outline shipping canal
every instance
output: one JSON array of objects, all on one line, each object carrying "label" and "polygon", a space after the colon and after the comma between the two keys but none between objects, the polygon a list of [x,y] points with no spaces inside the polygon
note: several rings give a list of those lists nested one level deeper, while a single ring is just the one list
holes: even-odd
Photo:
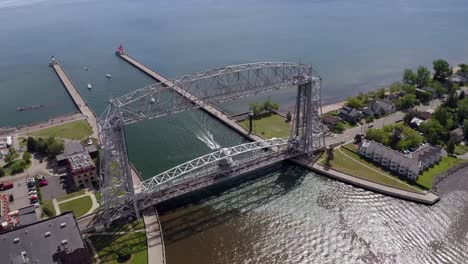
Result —
[{"label": "shipping canal", "polygon": [[[454,64],[468,61],[467,2],[458,0],[440,1],[432,0],[380,1],[360,0],[271,2],[267,1],[233,1],[215,4],[211,1],[169,3],[165,1],[61,1],[49,0],[32,2],[0,0],[0,35],[9,37],[2,47],[9,52],[0,53],[0,126],[15,126],[43,120],[77,111],[66,91],[48,66],[50,56],[54,55],[60,58],[62,65],[92,108],[99,115],[103,111],[110,96],[116,96],[152,84],[152,80],[114,55],[113,51],[122,42],[133,55],[169,77],[220,66],[257,61],[301,61],[315,66],[324,79],[323,94],[326,101],[336,101],[365,90],[374,89],[400,78],[403,68],[429,64],[435,58],[442,57]],[[279,167],[256,173],[247,182],[218,187],[191,203],[161,213],[168,264],[279,263],[467,263],[468,255],[468,184],[466,172],[454,175],[440,184],[441,201],[432,207],[412,203],[380,195],[325,178],[288,163],[284,163]],[[213,146],[231,146],[246,142],[243,138],[200,110],[162,119],[147,121],[126,127],[130,159],[146,178],[186,161],[212,151]],[[292,90],[272,96],[286,109],[296,93]],[[46,105],[38,111],[15,112],[20,105]],[[245,103],[229,103],[231,112],[245,110]],[[92,83],[93,89],[87,90],[86,83]],[[111,79],[105,78],[106,73],[113,74]]]}]

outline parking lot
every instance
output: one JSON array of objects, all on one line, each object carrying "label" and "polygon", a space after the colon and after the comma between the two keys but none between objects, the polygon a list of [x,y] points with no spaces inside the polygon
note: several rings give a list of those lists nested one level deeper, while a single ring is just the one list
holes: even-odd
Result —
[{"label": "parking lot", "polygon": [[60,197],[69,193],[73,192],[73,185],[70,181],[70,180],[67,176],[67,174],[60,174],[62,175],[54,176],[50,176],[46,177],[48,184],[49,185],[41,187],[42,200],[45,201]]},{"label": "parking lot", "polygon": [[14,211],[19,209],[30,205],[30,199],[28,193],[28,187],[25,178],[18,178],[16,179],[9,180],[14,183],[14,187],[10,189],[2,191],[0,191],[0,194],[5,194],[8,196],[11,194],[13,194],[14,201],[10,202],[9,203],[10,211]]}]

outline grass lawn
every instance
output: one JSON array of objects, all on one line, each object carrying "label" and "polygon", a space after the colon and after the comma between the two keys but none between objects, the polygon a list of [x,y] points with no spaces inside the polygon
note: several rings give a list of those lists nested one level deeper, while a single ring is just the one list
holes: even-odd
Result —
[{"label": "grass lawn", "polygon": [[52,200],[47,200],[49,201],[45,201],[42,203],[42,207],[44,214],[45,214],[50,217],[52,217],[56,215],[56,212],[52,202]]},{"label": "grass lawn", "polygon": [[87,196],[83,197],[66,202],[59,204],[60,211],[63,212],[69,211],[73,211],[74,214],[76,218],[80,217],[86,213],[91,209],[92,205],[92,201],[90,196]]},{"label": "grass lawn", "polygon": [[82,189],[84,190],[82,190],[65,195],[57,198],[55,199],[59,202],[76,197],[82,195],[84,195],[86,191],[86,190]]},{"label": "grass lawn", "polygon": [[[290,123],[285,122],[285,118],[275,114],[270,115],[270,116],[259,119],[253,119],[253,132],[267,139],[273,138],[274,137],[279,138],[290,137],[291,127]],[[243,126],[249,130],[249,120],[247,119],[239,123]]]},{"label": "grass lawn", "polygon": [[19,146],[22,147],[26,147],[27,145],[27,138],[23,137],[18,137]]},{"label": "grass lawn", "polygon": [[343,124],[345,130],[349,129],[350,128],[356,127],[358,124],[353,124],[347,121],[343,120],[339,121]]},{"label": "grass lawn", "polygon": [[[373,181],[379,183],[414,192],[418,192],[420,190],[416,187],[413,187],[408,185],[408,184],[380,168],[369,162],[360,158],[359,155],[344,148],[340,148],[342,152],[349,156],[355,160],[353,160],[344,155],[337,150],[335,150],[334,155],[334,159],[330,162],[331,168],[357,177]],[[325,159],[319,162],[321,165],[325,165]]]},{"label": "grass lawn", "polygon": [[468,152],[468,146],[464,145],[456,145],[455,152],[455,154],[460,155],[462,155]]},{"label": "grass lawn", "polygon": [[417,183],[423,186],[428,189],[431,189],[433,185],[434,179],[439,175],[443,173],[452,167],[465,161],[463,160],[452,157],[444,157],[438,164],[428,170],[423,172],[424,173],[418,177]]},{"label": "grass lawn", "polygon": [[147,245],[145,232],[136,232],[122,235],[91,235],[89,238],[93,244],[97,251],[100,259],[102,263],[119,263],[117,253],[121,251],[126,247],[132,255],[132,258],[126,263],[141,264],[147,264],[148,262]]},{"label": "grass lawn", "polygon": [[56,137],[63,138],[80,140],[84,138],[88,137],[92,134],[92,130],[86,120],[79,120],[55,126],[36,131],[30,134],[31,136],[44,137]]}]

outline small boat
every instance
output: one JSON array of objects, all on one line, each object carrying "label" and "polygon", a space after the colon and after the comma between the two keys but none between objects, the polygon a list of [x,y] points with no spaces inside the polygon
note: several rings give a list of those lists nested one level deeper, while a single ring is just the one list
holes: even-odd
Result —
[{"label": "small boat", "polygon": [[89,82],[87,86],[89,90],[90,88],[91,90],[92,86]]},{"label": "small boat", "polygon": [[154,104],[156,100],[151,96],[150,102],[152,103],[150,104]]},{"label": "small boat", "polygon": [[88,68],[86,66],[82,68],[85,69],[83,70],[88,71]]},{"label": "small boat", "polygon": [[111,74],[107,73],[106,76],[106,78],[111,78],[112,77]]}]

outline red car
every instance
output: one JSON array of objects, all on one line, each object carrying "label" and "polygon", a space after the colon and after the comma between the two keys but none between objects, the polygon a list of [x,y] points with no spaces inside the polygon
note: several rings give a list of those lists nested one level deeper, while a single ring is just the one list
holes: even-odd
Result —
[{"label": "red car", "polygon": [[13,182],[9,181],[4,182],[0,183],[0,190],[7,190],[13,188],[14,186]]},{"label": "red car", "polygon": [[39,181],[39,185],[40,187],[48,185],[48,181],[44,179],[43,179]]}]

